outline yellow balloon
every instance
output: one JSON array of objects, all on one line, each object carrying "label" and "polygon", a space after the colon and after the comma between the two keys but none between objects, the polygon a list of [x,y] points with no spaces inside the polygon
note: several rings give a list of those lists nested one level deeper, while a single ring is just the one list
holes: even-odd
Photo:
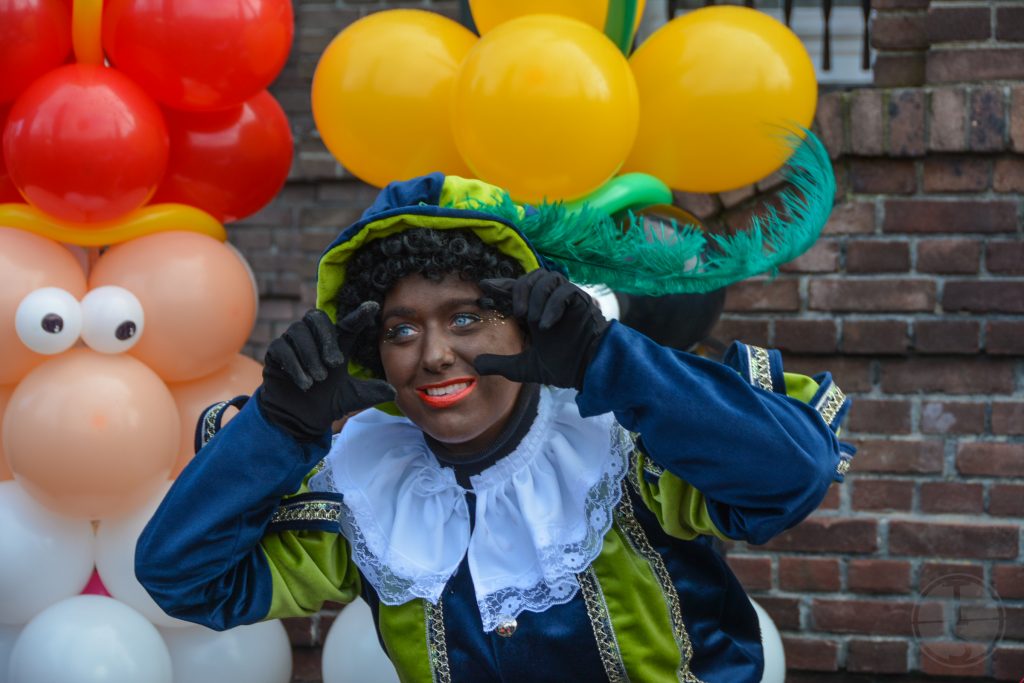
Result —
[{"label": "yellow balloon", "polygon": [[315,72],[312,87],[312,109],[316,125],[327,148],[345,168],[363,180],[376,186],[435,171],[464,176],[470,172],[456,150],[450,127],[450,93],[459,65],[477,40],[475,35],[455,22],[433,12],[405,9],[378,12],[355,22],[340,33],[325,50]]},{"label": "yellow balloon", "polygon": [[812,61],[797,36],[781,23],[761,12],[737,6],[718,6],[697,10],[667,23],[639,47],[630,60],[640,95],[641,121],[636,143],[622,170],[653,174],[675,189],[693,192],[719,192],[751,184],[779,168],[792,152],[785,139],[787,133],[810,125],[815,111],[817,87]]},{"label": "yellow balloon", "polygon": [[[610,0],[517,0],[513,2],[506,0],[468,0],[474,23],[481,36],[498,25],[512,19],[531,14],[554,14],[575,18],[588,24],[601,31],[605,29]],[[632,30],[635,34],[645,7],[645,0],[637,0]]]},{"label": "yellow balloon", "polygon": [[625,58],[608,38],[592,27],[573,19],[552,15],[531,15],[505,22],[480,39],[463,63],[455,87],[452,123],[458,150],[478,178],[507,189],[515,199],[530,202],[576,198],[596,189],[618,170],[634,142],[639,117],[636,85]]}]

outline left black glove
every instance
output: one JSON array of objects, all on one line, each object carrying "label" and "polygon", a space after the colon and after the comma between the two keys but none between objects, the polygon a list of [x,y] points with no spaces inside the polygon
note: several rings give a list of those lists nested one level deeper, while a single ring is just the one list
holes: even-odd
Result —
[{"label": "left black glove", "polygon": [[512,314],[524,324],[529,334],[528,348],[515,355],[480,354],[473,362],[480,375],[497,374],[517,382],[540,383],[558,387],[582,389],[584,375],[609,324],[591,296],[556,272],[537,269],[517,279],[501,278],[480,280],[479,284],[485,295],[497,299],[511,300]]}]

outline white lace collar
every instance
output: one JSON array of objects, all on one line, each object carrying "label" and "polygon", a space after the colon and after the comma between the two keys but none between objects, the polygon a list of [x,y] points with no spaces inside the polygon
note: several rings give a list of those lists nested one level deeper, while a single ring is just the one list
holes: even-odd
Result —
[{"label": "white lace collar", "polygon": [[436,602],[466,553],[484,629],[488,631],[525,610],[538,611],[569,601],[580,587],[575,575],[590,565],[599,553],[621,491],[620,484],[627,471],[629,437],[610,414],[584,419],[579,415],[574,391],[542,388],[535,422],[514,451],[471,479],[476,507],[472,534],[465,490],[456,481],[453,470],[440,465],[427,446],[421,432],[409,420],[371,409],[349,420],[325,459],[325,466],[310,482],[311,490],[339,492],[345,497],[339,526],[352,547],[353,559],[385,604],[397,605],[418,597]]}]

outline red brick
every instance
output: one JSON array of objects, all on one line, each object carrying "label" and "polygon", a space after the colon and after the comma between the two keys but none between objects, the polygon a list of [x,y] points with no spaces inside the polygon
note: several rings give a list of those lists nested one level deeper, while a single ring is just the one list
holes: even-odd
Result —
[{"label": "red brick", "polygon": [[935,676],[949,676],[956,677],[962,680],[967,677],[982,676],[986,673],[986,654],[987,644],[962,642],[958,640],[954,642],[928,641],[921,644],[921,671],[927,674]]},{"label": "red brick", "polygon": [[795,311],[800,309],[799,282],[795,280],[748,280],[740,282],[729,287],[725,304],[725,310],[730,312],[761,311]]},{"label": "red brick", "polygon": [[1024,565],[1016,564],[1009,565],[994,565],[992,569],[992,575],[993,587],[1000,598],[1005,599],[1024,599]]},{"label": "red brick", "polygon": [[[999,151],[1005,149],[1006,121],[1004,115],[1004,105],[1002,88],[985,87],[972,90],[970,97],[970,111],[969,148],[975,151]],[[1024,59],[1024,50],[1019,53]]]},{"label": "red brick", "polygon": [[993,188],[998,192],[1024,193],[1024,159],[1018,157],[996,159],[993,174]]},{"label": "red brick", "polygon": [[815,129],[819,137],[829,152],[830,158],[835,159],[847,151],[844,143],[843,96],[841,92],[823,93],[819,98],[815,118]]},{"label": "red brick", "polygon": [[927,15],[920,13],[878,13],[872,22],[870,35],[872,47],[879,50],[923,50],[929,48],[928,35],[925,24]]},{"label": "red brick", "polygon": [[889,138],[888,155],[901,157],[922,155],[926,152],[925,135],[925,91],[914,88],[902,90],[893,90],[890,94],[888,106],[889,130]]},{"label": "red brick", "polygon": [[1024,648],[1006,647],[995,647],[991,657],[993,665],[993,675],[996,680],[1018,682],[1024,669]]},{"label": "red brick", "polygon": [[827,235],[848,234],[869,234],[875,232],[875,205],[871,202],[845,202],[836,205],[824,229],[823,233]]},{"label": "red brick", "polygon": [[953,274],[972,274],[978,272],[980,260],[980,243],[975,240],[943,239],[929,239],[920,241],[917,246],[917,271],[924,273]]},{"label": "red brick", "polygon": [[1000,41],[1008,41],[1017,42],[1024,41],[1024,7],[1003,6],[996,8],[996,38]]},{"label": "red brick", "polygon": [[848,584],[849,590],[859,593],[890,594],[902,594],[910,592],[910,576],[911,566],[909,562],[893,560],[859,559],[850,559],[848,569]]},{"label": "red brick", "polygon": [[876,10],[911,9],[926,9],[929,5],[930,0],[872,0],[871,7]]},{"label": "red brick", "polygon": [[914,482],[906,480],[886,480],[858,479],[853,483],[852,506],[855,510],[885,511],[898,510],[907,511],[911,510]]},{"label": "red brick", "polygon": [[1015,369],[1013,360],[978,358],[965,359],[959,358],[912,358],[903,360],[887,360],[882,362],[882,390],[888,393],[932,392],[951,394],[1001,393],[1011,393],[1014,389]]},{"label": "red brick", "polygon": [[731,553],[726,557],[729,566],[747,591],[755,591],[770,590],[772,586],[772,571],[770,558],[761,556],[742,556]]},{"label": "red brick", "polygon": [[990,272],[1000,274],[1024,274],[1024,242],[1016,240],[989,241],[986,247],[986,267]]},{"label": "red brick", "polygon": [[908,672],[908,642],[901,640],[867,640],[851,639],[848,644],[846,663],[846,671],[857,672],[887,674],[896,674]]},{"label": "red brick", "polygon": [[838,642],[822,639],[785,636],[782,639],[787,669],[815,671],[838,671]]},{"label": "red brick", "polygon": [[994,484],[990,490],[989,495],[989,514],[997,516],[1018,517],[1024,517],[1024,485],[1000,484]]},{"label": "red brick", "polygon": [[840,587],[839,568],[838,560],[832,559],[820,559],[797,557],[779,557],[779,587],[783,590],[799,592],[807,591],[822,592],[831,592],[838,591]]},{"label": "red brick", "polygon": [[945,582],[955,575],[964,575],[976,579],[979,586],[984,580],[984,569],[982,565],[977,563],[972,564],[945,562],[922,562],[919,573],[917,586],[919,595],[935,595],[937,586],[931,585],[940,580]]},{"label": "red brick", "polygon": [[1005,611],[1005,637],[1011,640],[1024,640],[1024,607],[1014,606],[1006,606]]},{"label": "red brick", "polygon": [[923,190],[928,193],[963,192],[980,192],[988,188],[991,162],[983,158],[959,156],[933,156],[925,159],[923,163]]},{"label": "red brick", "polygon": [[939,441],[907,441],[887,439],[858,439],[853,442],[858,449],[854,464],[854,472],[880,472],[906,474],[940,473],[943,469],[943,443]]},{"label": "red brick", "polygon": [[845,319],[843,325],[843,329],[841,347],[844,353],[873,354],[903,354],[909,347],[908,327],[906,322],[901,320],[855,320]]},{"label": "red brick", "polygon": [[975,403],[940,401],[928,401],[923,403],[921,408],[920,431],[924,434],[966,434],[979,435],[985,432],[985,405],[981,403]]},{"label": "red brick", "polygon": [[929,134],[928,149],[935,151],[963,151],[967,149],[967,107],[966,92],[961,88],[937,88],[931,92],[929,112],[931,125]]},{"label": "red brick", "polygon": [[725,208],[731,208],[736,206],[753,197],[756,193],[756,189],[754,185],[748,185],[728,191],[719,192],[718,195],[720,201]]},{"label": "red brick", "polygon": [[955,353],[972,354],[977,353],[980,347],[980,322],[976,321],[942,320],[928,320],[914,322],[915,349],[923,353]]},{"label": "red brick", "polygon": [[282,619],[282,623],[288,636],[289,640],[293,647],[312,647],[320,644],[315,637],[315,630],[311,618],[307,617],[290,618]]},{"label": "red brick", "polygon": [[985,349],[987,353],[997,355],[1024,355],[1024,322],[1010,321],[989,321],[986,326],[986,334]]},{"label": "red brick", "polygon": [[780,630],[796,630],[800,628],[800,600],[793,598],[787,598],[763,596],[757,596],[756,601],[771,617],[773,621]]},{"label": "red brick", "polygon": [[839,508],[840,498],[840,489],[841,483],[835,482],[830,486],[818,509],[825,510],[836,510]]},{"label": "red brick", "polygon": [[1017,152],[1024,152],[1024,86],[1018,86],[1011,89],[1010,138],[1011,148]]},{"label": "red brick", "polygon": [[1007,477],[1019,477],[1024,476],[1024,443],[984,442],[961,442],[958,447],[956,458],[957,470],[964,475]]},{"label": "red brick", "polygon": [[876,56],[872,65],[873,77],[873,86],[880,88],[916,86],[925,84],[926,64],[926,53],[906,51],[907,52],[884,52]]},{"label": "red brick", "polygon": [[907,272],[910,267],[910,259],[909,244],[902,241],[893,241],[858,240],[847,243],[846,268],[847,272],[854,273]]},{"label": "red brick", "polygon": [[911,430],[911,403],[904,401],[861,398],[856,398],[856,409],[850,411],[847,426],[851,432],[881,434],[909,434]]},{"label": "red brick", "polygon": [[849,160],[849,178],[852,191],[861,194],[913,194],[916,189],[916,172],[914,162],[910,160],[877,158],[862,158],[854,157]]},{"label": "red brick", "polygon": [[839,255],[839,246],[837,242],[832,240],[819,240],[814,246],[802,255],[779,268],[783,272],[810,273],[829,273],[838,271]]},{"label": "red brick", "polygon": [[984,487],[980,484],[953,482],[922,482],[919,497],[920,511],[928,513],[967,513],[982,514],[984,510]]},{"label": "red brick", "polygon": [[943,310],[951,312],[959,311],[1009,313],[1024,313],[1024,281],[1014,280],[999,281],[993,280],[980,281],[964,280],[962,281],[946,281],[942,302]]},{"label": "red brick", "polygon": [[867,89],[858,89],[853,91],[850,101],[850,136],[852,153],[863,156],[879,156],[884,153],[882,95],[881,90]]},{"label": "red brick", "polygon": [[930,523],[892,520],[889,529],[889,550],[890,554],[987,559],[1004,559],[1015,558],[1018,553],[1018,528],[1014,526]]},{"label": "red brick", "polygon": [[1024,403],[1004,402],[994,402],[992,408],[992,433],[999,435],[1019,435],[1024,434]]},{"label": "red brick", "polygon": [[1016,232],[1016,202],[1005,200],[982,201],[977,200],[897,199],[885,200],[885,217],[882,231],[889,233],[985,233]]},{"label": "red brick", "polygon": [[860,633],[876,635],[912,635],[912,616],[914,609],[914,602],[897,602],[886,600],[834,600],[819,598],[813,600],[811,608],[813,623],[817,631],[841,633]]},{"label": "red brick", "polygon": [[791,355],[784,358],[785,370],[811,376],[825,370],[830,370],[837,384],[847,393],[858,393],[870,391],[872,385],[870,360],[840,356],[824,358],[817,356],[803,356]]},{"label": "red brick", "polygon": [[835,321],[828,320],[778,319],[775,324],[774,346],[786,351],[805,353],[835,353],[837,346],[837,331]]},{"label": "red brick", "polygon": [[926,29],[927,37],[930,43],[935,43],[984,40],[990,37],[991,33],[990,26],[991,16],[989,7],[947,8],[930,7],[926,17]]},{"label": "red brick", "polygon": [[971,81],[1018,80],[1024,79],[1024,49],[971,49],[929,50],[926,60],[926,79],[928,83],[942,83]]},{"label": "red brick", "polygon": [[885,280],[881,279],[859,280],[850,279],[836,280],[819,279],[809,282],[809,309],[828,311],[895,312],[932,311],[935,305],[936,287],[934,280]]},{"label": "red brick", "polygon": [[715,195],[678,192],[673,192],[675,204],[703,220],[720,212],[722,208],[721,204]]},{"label": "red brick", "polygon": [[747,319],[731,317],[723,317],[716,325],[712,332],[711,337],[726,343],[737,340],[747,343],[764,347],[770,346],[769,335],[769,321],[758,319]]},{"label": "red brick", "polygon": [[812,516],[760,547],[769,551],[794,551],[828,553],[870,553],[877,551],[877,522],[872,519],[847,519],[836,517]]}]

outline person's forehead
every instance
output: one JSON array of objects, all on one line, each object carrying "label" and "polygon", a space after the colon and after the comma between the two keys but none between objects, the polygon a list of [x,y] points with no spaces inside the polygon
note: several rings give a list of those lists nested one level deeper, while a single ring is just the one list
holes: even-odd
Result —
[{"label": "person's forehead", "polygon": [[412,274],[398,280],[385,296],[383,308],[385,312],[391,308],[399,307],[420,309],[439,309],[448,307],[458,302],[474,301],[481,296],[481,290],[475,281],[462,279],[456,274],[449,274],[439,281],[430,280],[420,274]]}]

